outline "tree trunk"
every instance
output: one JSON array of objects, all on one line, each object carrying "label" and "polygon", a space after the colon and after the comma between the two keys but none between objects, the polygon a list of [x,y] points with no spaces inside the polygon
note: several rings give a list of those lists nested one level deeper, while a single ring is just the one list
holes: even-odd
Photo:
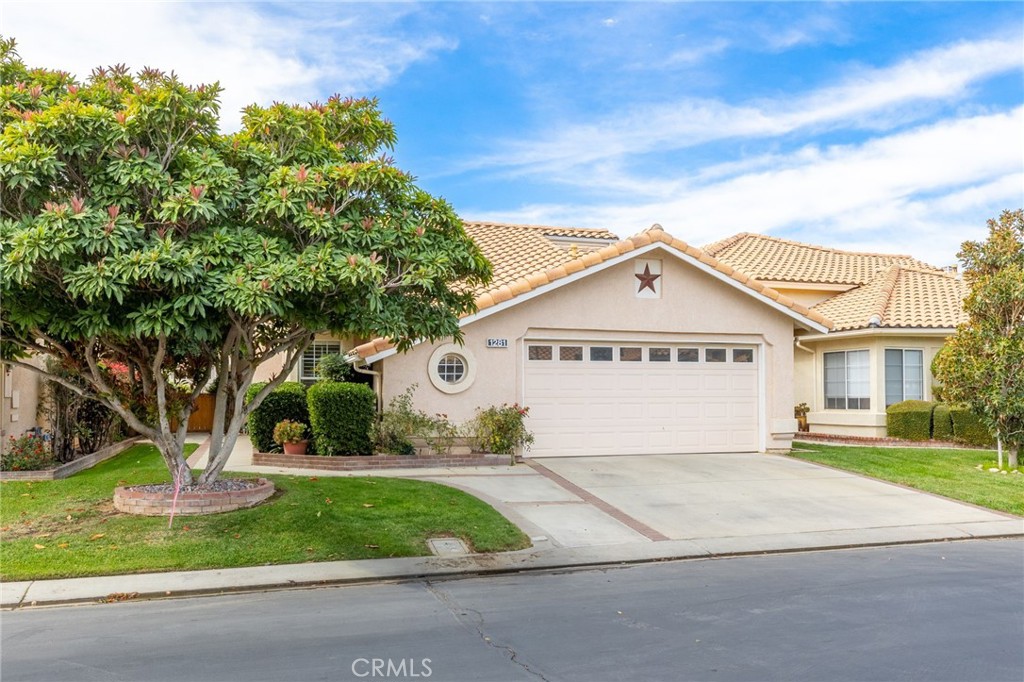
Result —
[{"label": "tree trunk", "polygon": [[1019,461],[1020,447],[1016,445],[1014,447],[1008,448],[1008,465],[1010,469],[1015,468],[1019,466]]},{"label": "tree trunk", "polygon": [[172,473],[172,477],[180,476],[181,485],[193,485],[192,473],[184,456],[183,448],[184,442],[172,436],[162,435],[154,443],[158,449],[168,469]]}]

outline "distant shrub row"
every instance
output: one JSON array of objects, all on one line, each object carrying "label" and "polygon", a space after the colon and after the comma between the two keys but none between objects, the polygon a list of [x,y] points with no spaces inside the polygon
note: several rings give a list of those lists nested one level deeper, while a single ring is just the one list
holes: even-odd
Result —
[{"label": "distant shrub row", "polygon": [[995,439],[978,416],[966,407],[918,400],[907,400],[887,407],[887,434],[891,437],[917,441],[934,440],[954,441],[970,445],[985,446],[994,445]]}]

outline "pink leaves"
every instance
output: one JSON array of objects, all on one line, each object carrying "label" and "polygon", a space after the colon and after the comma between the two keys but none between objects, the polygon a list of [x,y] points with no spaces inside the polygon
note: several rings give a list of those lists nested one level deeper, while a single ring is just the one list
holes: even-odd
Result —
[{"label": "pink leaves", "polygon": [[122,111],[115,112],[115,119],[119,125],[124,125],[127,118],[126,112]]},{"label": "pink leaves", "polygon": [[85,201],[82,197],[75,196],[70,199],[70,204],[72,213],[76,215],[80,213],[84,210]]},{"label": "pink leaves", "polygon": [[296,181],[303,184],[308,177],[308,171],[304,165],[300,165],[300,166],[296,173]]},{"label": "pink leaves", "polygon": [[347,259],[348,264],[352,267],[356,266],[358,261],[356,256],[354,255],[349,255]]},{"label": "pink leaves", "polygon": [[204,194],[206,189],[206,185],[190,185],[189,192],[193,200],[198,201],[201,199]]},{"label": "pink leaves", "polygon": [[117,218],[119,214],[120,210],[119,206],[115,205],[110,205],[107,210],[109,217],[113,220]]}]

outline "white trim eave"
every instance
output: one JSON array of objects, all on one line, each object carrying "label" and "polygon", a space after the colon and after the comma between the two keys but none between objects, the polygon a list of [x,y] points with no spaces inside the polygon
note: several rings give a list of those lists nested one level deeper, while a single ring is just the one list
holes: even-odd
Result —
[{"label": "white trim eave", "polygon": [[799,342],[818,341],[827,339],[848,338],[871,336],[938,336],[947,337],[956,333],[956,328],[911,328],[889,327],[877,327],[875,328],[865,328],[841,331],[824,334],[812,334],[796,337]]},{"label": "white trim eave", "polygon": [[[802,327],[823,334],[828,334],[828,328],[752,289],[723,273],[682,251],[659,241],[635,249],[529,291],[460,319],[460,328],[525,302],[561,287],[655,250],[662,250],[674,256],[726,284],[754,298],[791,318]],[[366,358],[365,362],[370,364],[396,354],[397,350],[392,348]]]}]

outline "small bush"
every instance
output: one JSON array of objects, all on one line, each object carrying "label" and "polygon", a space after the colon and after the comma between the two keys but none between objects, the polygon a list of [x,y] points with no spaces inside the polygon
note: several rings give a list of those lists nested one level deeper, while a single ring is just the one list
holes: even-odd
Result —
[{"label": "small bush", "polygon": [[887,436],[915,441],[925,441],[931,439],[932,413],[935,404],[929,401],[907,400],[892,405],[887,408]]},{"label": "small bush", "polygon": [[376,412],[376,396],[372,389],[362,384],[338,382],[319,382],[308,389],[307,396],[310,421],[316,451],[322,455],[370,455],[373,451],[370,435]]},{"label": "small bush", "polygon": [[518,447],[523,447],[528,450],[534,441],[533,435],[526,429],[524,421],[528,414],[528,408],[515,405],[504,404],[500,407],[493,406],[479,410],[471,426],[479,445],[484,451],[497,454],[513,454]]},{"label": "small bush", "polygon": [[7,471],[35,471],[49,469],[55,467],[57,463],[52,453],[50,443],[41,436],[33,432],[29,432],[19,437],[10,436],[6,451],[0,455],[0,470]]},{"label": "small bush", "polygon": [[316,364],[316,372],[322,381],[343,382],[347,381],[351,373],[351,365],[345,361],[341,354],[334,353],[323,356]]},{"label": "small bush", "polygon": [[996,440],[979,416],[967,406],[950,406],[954,440],[965,444],[981,446],[990,446],[995,444]]},{"label": "small bush", "polygon": [[[257,409],[249,414],[247,421],[249,435],[254,448],[260,452],[269,452],[279,450],[274,441],[273,434],[276,425],[285,419],[308,424],[309,420],[305,386],[298,382],[285,382],[267,396]],[[246,394],[245,403],[249,403],[266,384],[262,382],[251,385]]]},{"label": "small bush", "polygon": [[273,433],[273,439],[275,443],[282,445],[286,443],[295,444],[302,442],[307,428],[305,424],[286,419],[278,423],[275,427]]},{"label": "small bush", "polygon": [[935,406],[932,417],[933,421],[932,434],[932,439],[943,441],[954,441],[953,426],[951,415],[951,409],[948,404],[940,403]]},{"label": "small bush", "polygon": [[447,419],[446,415],[438,414],[433,417],[424,412],[413,407],[413,394],[418,385],[414,384],[391,400],[372,430],[372,437],[375,447],[382,452],[399,455],[414,455],[415,451],[412,438],[423,438],[433,451],[439,454],[450,450],[459,434],[459,428]]}]

